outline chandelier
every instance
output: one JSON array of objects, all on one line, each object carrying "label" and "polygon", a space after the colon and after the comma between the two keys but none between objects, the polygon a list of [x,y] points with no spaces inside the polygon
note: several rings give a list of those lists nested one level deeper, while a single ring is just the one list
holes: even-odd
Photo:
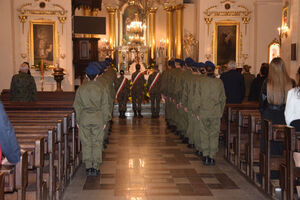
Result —
[{"label": "chandelier", "polygon": [[146,25],[141,21],[139,21],[138,14],[139,13],[135,13],[135,17],[133,21],[128,25],[126,27],[127,32],[129,36],[129,39],[130,43],[141,44],[145,41],[145,37],[144,39],[143,35],[146,28]]}]

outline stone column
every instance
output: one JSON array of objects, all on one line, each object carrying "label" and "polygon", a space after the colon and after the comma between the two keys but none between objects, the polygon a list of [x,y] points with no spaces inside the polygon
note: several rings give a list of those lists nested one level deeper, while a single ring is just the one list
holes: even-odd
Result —
[{"label": "stone column", "polygon": [[183,41],[183,12],[184,6],[183,4],[179,4],[174,7],[176,15],[176,22],[175,31],[176,29],[175,38],[175,57],[178,58],[183,58],[183,53],[182,49]]},{"label": "stone column", "polygon": [[155,31],[155,21],[157,8],[151,8],[147,11],[149,11],[149,39],[150,53],[150,57],[151,59],[155,59],[156,40]]},{"label": "stone column", "polygon": [[167,55],[169,61],[173,56],[174,54],[174,41],[173,24],[173,14],[174,8],[171,6],[165,8],[166,12],[167,22],[166,30],[167,46]]}]

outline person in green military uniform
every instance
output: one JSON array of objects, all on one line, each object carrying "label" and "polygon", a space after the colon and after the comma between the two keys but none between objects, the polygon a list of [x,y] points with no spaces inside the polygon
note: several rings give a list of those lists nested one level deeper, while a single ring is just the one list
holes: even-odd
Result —
[{"label": "person in green military uniform", "polygon": [[201,142],[201,146],[203,153],[203,165],[215,165],[215,157],[218,150],[218,146],[220,127],[220,120],[222,116],[225,105],[226,99],[224,86],[221,80],[216,78],[214,72],[215,66],[212,62],[208,61],[205,64],[206,76],[202,78],[199,90],[197,93],[198,97],[199,105],[199,111],[197,115],[198,122],[201,127],[200,132]]},{"label": "person in green military uniform", "polygon": [[164,84],[161,84],[164,86],[166,82],[166,87],[164,87],[163,91],[164,91],[166,98],[167,108],[166,106],[167,122],[168,128],[172,131],[176,131],[176,124],[174,120],[174,114],[175,106],[173,98],[174,85],[173,85],[175,77],[176,69],[175,65],[175,61],[171,60],[170,60],[168,64],[169,68],[170,68],[167,74],[168,75],[166,79],[165,80]]},{"label": "person in green military uniform", "polygon": [[110,110],[111,114],[109,119],[104,130],[104,141],[103,145],[105,149],[106,147],[106,145],[109,144],[109,138],[108,136],[111,129],[112,123],[112,118],[113,104],[115,97],[115,91],[114,89],[112,75],[109,73],[108,66],[109,63],[104,61],[105,62],[96,62],[100,72],[98,78],[97,77],[97,82],[103,87],[106,92],[104,93],[106,97],[104,97],[108,99],[108,106],[109,104],[108,110]]},{"label": "person in green military uniform", "polygon": [[179,59],[175,59],[175,64],[177,72],[175,74],[174,91],[174,101],[176,110],[173,111],[175,111],[174,115],[174,119],[176,123],[177,130],[176,132],[181,138],[184,142],[185,143],[187,143],[186,132],[186,120],[184,115],[185,113],[182,106],[182,96],[183,88],[185,80],[185,71],[186,73],[185,67],[185,63],[183,60]]},{"label": "person in green military uniform", "polygon": [[160,111],[161,93],[161,74],[159,73],[158,66],[156,65],[153,67],[154,71],[150,76],[149,76],[147,84],[147,88],[150,95],[151,107],[152,118],[158,118],[159,116]]},{"label": "person in green military uniform", "polygon": [[195,67],[193,67],[193,77],[192,81],[193,83],[192,87],[190,91],[188,105],[188,109],[191,114],[190,123],[189,122],[188,132],[190,139],[189,141],[192,145],[194,142],[194,146],[196,150],[196,155],[200,157],[202,157],[201,138],[200,139],[201,128],[196,117],[199,112],[199,100],[197,95],[195,94],[198,94],[201,83],[202,78],[205,77],[205,74],[202,74],[201,71],[204,68],[205,64],[201,62],[197,63]]},{"label": "person in green military uniform", "polygon": [[86,74],[89,80],[89,81],[78,88],[75,98],[73,106],[75,110],[76,114],[76,121],[79,128],[79,132],[82,148],[83,161],[85,165],[86,169],[86,176],[97,176],[100,172],[99,167],[102,162],[102,154],[104,131],[107,122],[110,118],[111,113],[109,109],[109,105],[107,95],[105,90],[103,86],[99,84],[96,80],[100,72],[96,62],[91,62],[86,69]]},{"label": "person in green military uniform", "polygon": [[25,102],[29,102],[36,101],[36,95],[37,91],[35,81],[33,77],[29,74],[28,73],[29,69],[29,65],[26,61],[20,65],[19,74],[14,75],[12,78],[10,88],[10,100],[12,101]]},{"label": "person in green military uniform", "polygon": [[[143,72],[140,72],[140,64],[136,64],[136,70],[132,75],[132,80],[131,78],[132,84],[131,92],[132,96],[132,102],[134,114],[134,118],[135,117],[139,116],[137,117],[141,118],[143,117],[141,113],[142,108],[141,106],[143,98],[145,80]],[[137,114],[138,112],[138,116]]]},{"label": "person in green military uniform", "polygon": [[185,141],[189,143],[188,147],[190,148],[194,148],[194,141],[192,135],[193,128],[192,127],[193,123],[192,122],[192,118],[193,120],[191,109],[189,109],[190,102],[192,98],[191,98],[194,92],[193,89],[194,89],[195,77],[196,77],[194,73],[193,75],[193,68],[195,69],[196,62],[190,58],[186,58],[186,60],[185,61],[187,70],[185,72],[185,79],[182,96],[182,105],[185,111],[184,116],[185,117],[187,122],[186,129],[186,137]]},{"label": "person in green military uniform", "polygon": [[125,114],[127,109],[127,105],[128,99],[130,92],[130,84],[129,80],[125,77],[124,76],[124,70],[120,70],[120,77],[116,79],[114,85],[116,93],[116,95],[115,97],[118,102],[119,112],[120,113],[119,118],[126,118]]}]

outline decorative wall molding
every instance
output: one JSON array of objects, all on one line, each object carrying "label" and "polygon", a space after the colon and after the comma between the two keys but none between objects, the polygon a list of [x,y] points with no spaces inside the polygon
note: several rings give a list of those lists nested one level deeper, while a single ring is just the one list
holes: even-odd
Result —
[{"label": "decorative wall molding", "polygon": [[35,16],[47,15],[50,16],[64,16],[67,14],[67,10],[64,9],[61,5],[57,4],[46,4],[46,7],[51,7],[55,9],[49,9],[41,8],[38,6],[38,2],[35,3],[27,3],[23,4],[19,9],[16,10],[18,11],[20,15]]}]

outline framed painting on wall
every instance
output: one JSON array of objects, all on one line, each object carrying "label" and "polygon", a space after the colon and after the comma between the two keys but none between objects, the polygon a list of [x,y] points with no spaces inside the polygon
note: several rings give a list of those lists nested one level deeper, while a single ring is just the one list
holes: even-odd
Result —
[{"label": "framed painting on wall", "polygon": [[57,37],[56,22],[54,21],[39,20],[35,20],[30,22],[30,34],[31,42],[30,40],[31,58],[31,63],[34,65],[38,65],[40,64],[42,59],[46,66],[49,65],[54,65],[56,56],[57,46]]},{"label": "framed painting on wall", "polygon": [[280,45],[279,41],[275,38],[268,46],[268,60],[269,64],[271,62],[273,58],[280,57]]},{"label": "framed painting on wall", "polygon": [[231,60],[235,61],[237,63],[239,62],[240,42],[240,24],[239,22],[231,21],[222,21],[220,22],[216,22],[215,24],[214,37],[214,53],[213,51],[214,57],[214,63],[218,65],[222,65],[226,64]]},{"label": "framed painting on wall", "polygon": [[282,27],[289,27],[289,22],[290,24],[289,19],[289,7],[288,5],[284,7],[282,11]]}]

